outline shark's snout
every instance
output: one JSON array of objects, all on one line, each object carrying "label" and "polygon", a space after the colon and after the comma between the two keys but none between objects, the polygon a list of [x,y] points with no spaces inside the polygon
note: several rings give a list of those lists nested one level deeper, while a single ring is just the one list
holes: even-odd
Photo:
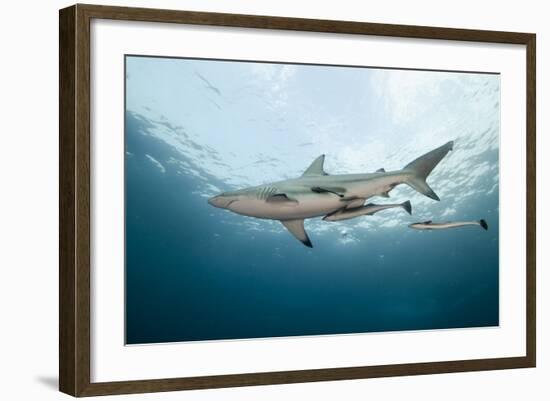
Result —
[{"label": "shark's snout", "polygon": [[230,204],[234,202],[235,200],[234,198],[226,196],[223,194],[208,198],[208,203],[213,206],[219,208],[228,208]]}]

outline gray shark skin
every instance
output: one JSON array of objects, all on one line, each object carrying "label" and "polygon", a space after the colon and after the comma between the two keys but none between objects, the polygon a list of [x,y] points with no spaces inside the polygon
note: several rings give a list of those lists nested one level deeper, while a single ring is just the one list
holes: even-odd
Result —
[{"label": "gray shark skin", "polygon": [[410,201],[406,201],[400,204],[394,204],[378,205],[370,203],[364,206],[355,208],[350,208],[340,209],[323,217],[323,221],[341,221],[346,220],[365,215],[368,216],[373,215],[378,212],[384,210],[392,208],[401,208],[405,210],[408,214],[412,214],[412,207]]},{"label": "gray shark skin", "polygon": [[374,173],[329,175],[323,169],[325,155],[319,156],[306,170],[301,177],[222,193],[209,199],[208,202],[213,206],[229,210],[235,213],[256,218],[278,220],[299,240],[308,247],[313,247],[304,228],[304,219],[326,216],[339,210],[361,208],[367,199],[376,196],[388,197],[391,190],[401,184],[406,184],[426,196],[438,201],[440,199],[425,181],[431,172],[453,147],[453,140],[416,159],[400,170],[386,172],[383,168]]},{"label": "gray shark skin", "polygon": [[409,227],[414,229],[421,230],[438,230],[454,228],[462,227],[467,226],[478,226],[484,229],[484,230],[488,230],[488,226],[487,222],[483,219],[477,221],[467,221],[445,222],[436,223],[429,220],[429,221],[414,223],[410,224]]}]

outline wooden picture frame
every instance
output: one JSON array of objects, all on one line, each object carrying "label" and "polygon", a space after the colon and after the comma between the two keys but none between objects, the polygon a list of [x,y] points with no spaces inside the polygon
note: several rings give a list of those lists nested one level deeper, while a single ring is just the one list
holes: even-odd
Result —
[{"label": "wooden picture frame", "polygon": [[[75,396],[87,396],[243,386],[353,379],[533,367],[536,359],[535,273],[536,227],[535,122],[536,118],[535,93],[535,54],[536,38],[534,34],[355,22],[165,10],[86,5],[79,4],[60,10],[59,19],[60,68],[59,72],[60,180],[59,223],[60,227],[59,354],[59,391]],[[91,354],[90,311],[90,122],[90,23],[91,19],[101,19],[215,26],[366,35],[525,45],[526,49],[527,94],[526,144],[527,148],[526,239],[527,257],[525,263],[526,285],[526,356],[512,357],[357,367],[345,367],[290,371],[264,372],[194,377],[188,377],[112,382],[91,382],[90,375]]]}]

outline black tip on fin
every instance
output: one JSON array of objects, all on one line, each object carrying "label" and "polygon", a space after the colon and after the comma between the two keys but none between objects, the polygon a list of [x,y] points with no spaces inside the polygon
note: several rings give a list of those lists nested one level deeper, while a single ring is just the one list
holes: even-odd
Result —
[{"label": "black tip on fin", "polygon": [[479,222],[481,227],[485,230],[488,230],[488,226],[487,222],[483,219],[482,218]]},{"label": "black tip on fin", "polygon": [[406,200],[408,201],[403,202],[402,205],[403,209],[409,214],[412,215],[412,206],[410,202],[410,201]]},{"label": "black tip on fin", "polygon": [[310,248],[313,248],[313,246],[309,238],[308,238],[305,240],[301,241],[304,245]]},{"label": "black tip on fin", "polygon": [[427,196],[436,201],[440,201],[440,199],[438,195],[434,192],[433,191],[429,194],[426,194]]}]

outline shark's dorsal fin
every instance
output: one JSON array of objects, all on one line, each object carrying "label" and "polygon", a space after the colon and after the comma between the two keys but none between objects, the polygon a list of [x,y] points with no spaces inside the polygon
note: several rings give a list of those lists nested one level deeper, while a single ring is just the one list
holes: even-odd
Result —
[{"label": "shark's dorsal fin", "polygon": [[294,237],[300,241],[306,246],[312,248],[313,246],[304,228],[304,219],[296,219],[294,220],[281,220],[281,222]]},{"label": "shark's dorsal fin", "polygon": [[268,197],[265,202],[271,203],[284,204],[293,205],[297,205],[298,203],[297,199],[290,198],[287,194],[283,193],[278,193]]},{"label": "shark's dorsal fin", "polygon": [[383,168],[379,168],[381,169],[376,170],[376,173],[384,173],[387,171]]},{"label": "shark's dorsal fin", "polygon": [[328,174],[324,172],[324,167],[323,169],[325,157],[324,153],[314,160],[311,164],[305,171],[302,175],[303,176],[321,176],[326,175]]}]

